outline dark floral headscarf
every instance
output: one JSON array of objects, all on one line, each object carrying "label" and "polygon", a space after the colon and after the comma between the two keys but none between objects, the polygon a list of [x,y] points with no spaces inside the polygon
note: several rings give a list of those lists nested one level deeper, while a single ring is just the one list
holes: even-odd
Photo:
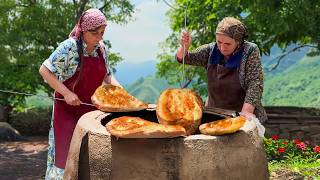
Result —
[{"label": "dark floral headscarf", "polygon": [[226,35],[239,42],[242,44],[247,37],[248,35],[247,29],[245,25],[242,22],[235,18],[231,17],[226,17],[220,21],[216,29],[216,34],[222,34]]}]

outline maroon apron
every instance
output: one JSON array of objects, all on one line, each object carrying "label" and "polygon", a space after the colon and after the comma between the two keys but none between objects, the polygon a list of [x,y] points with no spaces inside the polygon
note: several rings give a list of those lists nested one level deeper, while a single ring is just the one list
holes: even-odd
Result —
[{"label": "maroon apron", "polygon": [[240,112],[242,108],[244,102],[245,96],[245,92],[240,84],[239,78],[239,74],[238,69],[231,69],[218,64],[210,64],[207,70],[208,82],[208,99],[207,106],[233,110]]},{"label": "maroon apron", "polygon": [[[97,109],[95,107],[81,104],[80,106],[74,106],[68,105],[65,101],[55,100],[54,103],[54,120],[53,124],[54,128],[55,152],[55,166],[64,170],[69,149],[70,144],[74,129],[79,118],[84,114]],[[106,74],[105,62],[100,50],[98,50],[98,57],[86,57],[82,56],[81,59],[82,66],[81,73],[78,69],[72,77],[63,82],[64,85],[71,90],[74,84],[76,84],[74,91],[82,102],[91,104],[91,97],[96,89],[101,85]],[[63,98],[63,96],[57,92],[55,92],[55,97],[59,98]]]}]

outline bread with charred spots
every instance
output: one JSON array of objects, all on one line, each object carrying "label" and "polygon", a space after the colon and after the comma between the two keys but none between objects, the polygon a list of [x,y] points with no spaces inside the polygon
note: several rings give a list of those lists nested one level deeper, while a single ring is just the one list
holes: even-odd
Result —
[{"label": "bread with charred spots", "polygon": [[246,118],[242,116],[237,116],[239,117],[232,118],[228,118],[211,122],[200,125],[199,129],[202,134],[211,135],[220,135],[229,134],[233,133],[237,131],[245,124],[246,120]]},{"label": "bread with charred spots", "polygon": [[187,135],[193,134],[199,126],[201,121],[203,110],[203,104],[202,100],[194,90],[188,89],[168,89],[163,91],[160,96],[158,100],[157,105],[156,112],[159,123],[163,124],[172,125],[181,125],[186,129]]},{"label": "bread with charred spots", "polygon": [[107,123],[106,128],[109,133],[117,137],[122,138],[170,138],[187,135],[185,130],[182,126],[176,125],[165,125],[152,122],[143,119],[139,117],[123,116],[122,117],[116,118]]},{"label": "bread with charred spots", "polygon": [[95,91],[91,98],[92,102],[99,110],[107,112],[126,112],[143,110],[148,108],[148,104],[144,103],[128,93],[126,90],[120,87],[109,84],[106,84],[99,86]]}]

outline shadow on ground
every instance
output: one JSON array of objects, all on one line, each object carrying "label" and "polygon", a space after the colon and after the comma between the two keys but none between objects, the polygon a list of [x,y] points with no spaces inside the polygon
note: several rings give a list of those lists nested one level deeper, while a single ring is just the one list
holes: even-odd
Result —
[{"label": "shadow on ground", "polygon": [[48,144],[47,137],[28,137],[28,140],[24,141],[10,142],[0,142],[0,179],[3,180],[21,179],[25,180],[26,179],[35,180],[40,179],[44,179],[46,167],[47,150]]}]

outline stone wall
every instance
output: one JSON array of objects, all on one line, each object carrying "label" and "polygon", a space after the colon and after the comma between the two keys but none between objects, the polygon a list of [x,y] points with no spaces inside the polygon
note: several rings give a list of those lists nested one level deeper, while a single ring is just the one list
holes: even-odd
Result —
[{"label": "stone wall", "polygon": [[268,121],[264,125],[266,129],[266,137],[270,137],[276,134],[281,138],[294,139],[298,139],[307,140],[316,144],[320,144],[320,109],[311,108],[289,107],[265,107],[268,115]]}]

